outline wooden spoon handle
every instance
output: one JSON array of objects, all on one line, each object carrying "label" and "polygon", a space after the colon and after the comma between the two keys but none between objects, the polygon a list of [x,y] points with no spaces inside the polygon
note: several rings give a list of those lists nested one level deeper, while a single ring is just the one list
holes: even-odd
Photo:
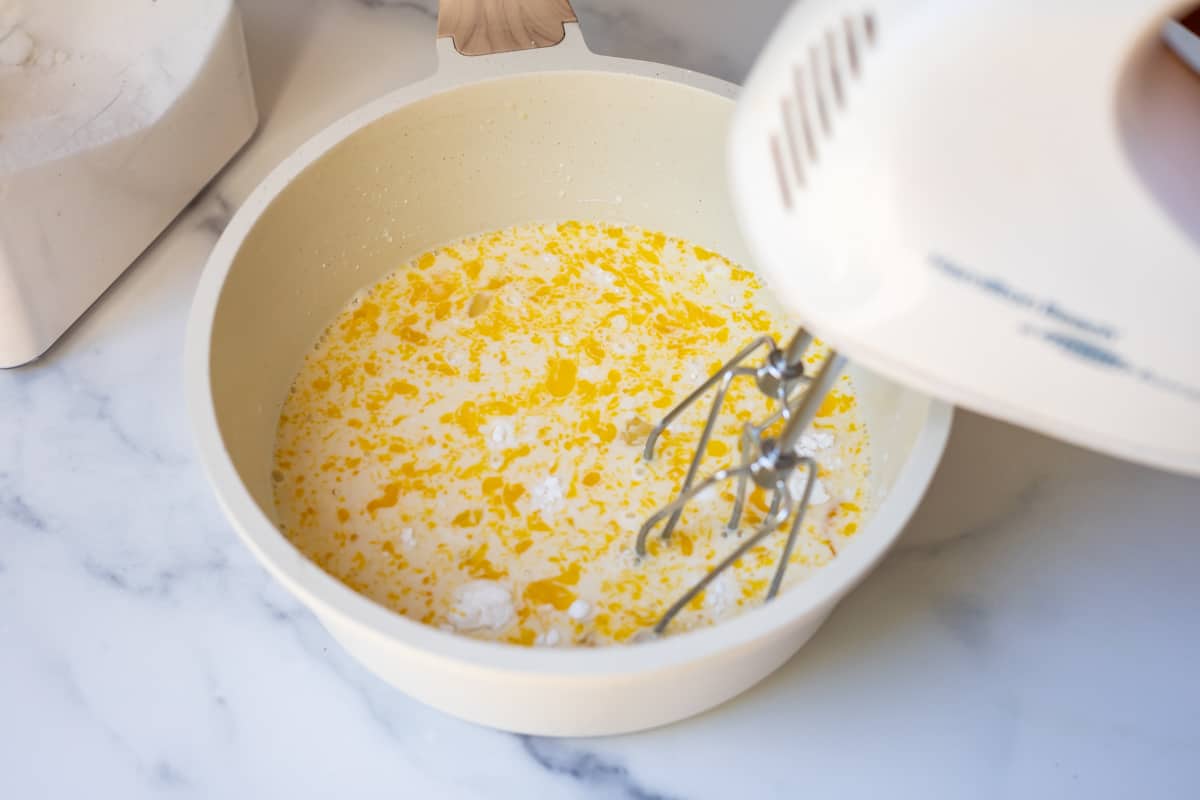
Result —
[{"label": "wooden spoon handle", "polygon": [[456,51],[465,56],[483,55],[551,46],[560,43],[564,37],[564,23],[578,21],[568,0],[440,0],[437,33],[438,38],[451,37]]}]

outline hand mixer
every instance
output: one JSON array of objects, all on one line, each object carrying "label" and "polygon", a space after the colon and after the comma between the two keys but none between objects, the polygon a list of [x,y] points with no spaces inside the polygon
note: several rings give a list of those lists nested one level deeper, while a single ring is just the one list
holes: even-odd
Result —
[{"label": "hand mixer", "polygon": [[[869,4],[808,0],[792,8],[755,67],[737,109],[731,137],[731,184],[740,223],[765,281],[784,307],[837,349],[809,376],[803,362],[813,337],[802,328],[783,349],[767,338],[750,343],[653,428],[643,454],[652,459],[659,436],[684,409],[715,391],[706,424],[678,496],[646,521],[636,538],[639,557],[653,532],[667,540],[688,503],[718,484],[732,481],[735,491],[728,529],[738,530],[750,482],[769,492],[768,511],[732,552],[672,605],[653,629],[661,634],[680,611],[719,574],[777,530],[786,532],[767,600],[779,591],[818,468],[796,445],[848,357],[891,378],[951,402],[1107,453],[1162,468],[1200,476],[1200,78],[1188,65],[1200,63],[1199,13],[1184,16],[1186,4],[1143,0],[1024,2],[1001,0],[881,0]],[[776,404],[770,417],[744,427],[740,462],[697,481],[699,466],[731,382],[748,378]]]}]

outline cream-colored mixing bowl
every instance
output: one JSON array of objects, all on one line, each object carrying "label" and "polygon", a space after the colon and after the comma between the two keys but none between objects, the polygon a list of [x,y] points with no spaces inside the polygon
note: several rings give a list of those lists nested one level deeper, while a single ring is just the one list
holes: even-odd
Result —
[{"label": "cream-colored mixing bowl", "polygon": [[332,635],[368,668],[406,693],[453,715],[499,728],[548,735],[605,735],[661,725],[709,709],[759,682],[796,652],[893,543],[927,487],[948,436],[951,408],[862,370],[850,369],[870,437],[873,503],[854,542],[814,576],[775,600],[724,624],[643,644],[586,649],[530,648],[473,640],[409,620],[357,594],[311,562],[277,530],[270,475],[278,411],[306,351],[353,294],[426,249],[462,236],[530,221],[571,218],[615,220],[669,232],[752,266],[733,219],[722,164],[736,87],[709,77],[657,64],[601,57],[588,52],[575,23],[567,22],[558,45],[468,58],[457,53],[450,37],[438,40],[440,66],[434,77],[388,95],[335,123],[283,162],[249,197],[218,242],[198,286],[188,332],[186,375],[190,416],[205,469],[230,521],[262,563],[316,614]]}]

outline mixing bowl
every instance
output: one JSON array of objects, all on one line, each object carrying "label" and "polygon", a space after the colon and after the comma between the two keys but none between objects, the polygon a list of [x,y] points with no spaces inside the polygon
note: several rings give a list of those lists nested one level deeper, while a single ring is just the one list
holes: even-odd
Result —
[{"label": "mixing bowl", "polygon": [[[587,649],[532,648],[474,640],[409,620],[356,593],[309,561],[276,528],[270,472],[279,409],[305,353],[353,294],[427,249],[472,233],[538,220],[609,219],[678,235],[741,263],[751,265],[735,224],[722,165],[736,87],[690,71],[589,53],[564,1],[547,3],[566,12],[539,32],[546,47],[465,57],[455,50],[466,37],[438,39],[439,68],[431,79],[398,90],[339,120],[277,166],[239,209],[213,252],[197,289],[188,335],[185,365],[190,418],[203,464],[225,513],[259,561],[318,616],[330,633],[365,666],[409,695],[461,718],[508,730],[551,735],[599,735],[655,727],[708,709],[743,691],[776,669],[815,633],[837,603],[885,555],[927,487],[948,435],[951,408],[863,370],[850,369],[869,434],[874,502],[852,545],[809,579],[777,599],[724,624],[638,645]],[[506,4],[513,12],[546,10],[540,4]]]}]

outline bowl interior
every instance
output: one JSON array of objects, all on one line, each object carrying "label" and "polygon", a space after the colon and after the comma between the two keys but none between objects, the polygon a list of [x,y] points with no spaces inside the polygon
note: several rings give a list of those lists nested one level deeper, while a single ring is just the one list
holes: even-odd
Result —
[{"label": "bowl interior", "polygon": [[[242,482],[267,518],[276,519],[269,476],[278,411],[301,360],[326,325],[355,292],[426,249],[465,235],[528,221],[573,218],[628,222],[682,237],[752,267],[729,204],[724,165],[732,101],[679,83],[605,72],[558,72],[496,79],[447,91],[401,107],[375,120],[326,151],[277,194],[248,233],[229,268],[213,317],[209,366],[213,404],[223,443]],[[870,437],[874,497],[884,496],[895,483],[926,421],[931,401],[866,371],[852,370]],[[860,536],[872,536],[869,520]]]}]

